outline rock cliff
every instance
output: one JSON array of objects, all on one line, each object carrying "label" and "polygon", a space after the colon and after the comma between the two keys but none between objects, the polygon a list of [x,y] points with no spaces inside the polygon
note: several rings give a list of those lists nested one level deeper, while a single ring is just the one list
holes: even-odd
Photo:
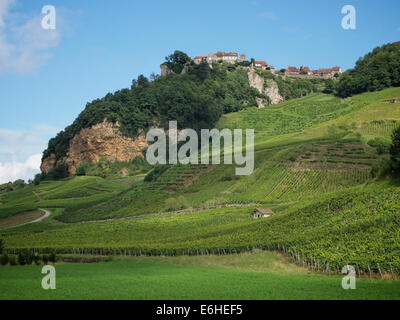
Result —
[{"label": "rock cliff", "polygon": [[[253,67],[248,67],[247,72],[250,86],[256,88],[259,92],[267,95],[270,100],[270,104],[276,104],[281,102],[285,99],[279,94],[279,89],[275,81],[271,79],[266,80],[258,74],[256,72]],[[268,105],[268,102],[261,98],[257,98],[256,100],[259,108],[262,108]]]},{"label": "rock cliff", "polygon": [[118,129],[119,125],[105,121],[88,128],[84,128],[70,141],[69,150],[66,157],[57,161],[55,155],[53,154],[43,160],[41,166],[41,171],[47,173],[59,163],[65,164],[68,168],[69,173],[73,176],[81,163],[94,163],[98,162],[100,158],[105,158],[112,162],[122,162],[131,161],[137,156],[143,157],[142,150],[148,146],[147,142],[143,133],[134,139],[122,135]]}]

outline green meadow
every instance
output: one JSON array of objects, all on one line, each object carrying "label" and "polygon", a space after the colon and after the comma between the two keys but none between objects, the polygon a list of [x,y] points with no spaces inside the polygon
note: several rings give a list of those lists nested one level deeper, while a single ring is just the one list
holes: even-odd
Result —
[{"label": "green meadow", "polygon": [[316,274],[299,267],[287,263],[283,258],[271,253],[263,252],[229,256],[185,257],[162,257],[116,258],[112,261],[96,263],[56,263],[56,290],[42,290],[41,285],[41,266],[0,267],[0,299],[176,299],[180,300],[191,299],[384,299],[400,299],[400,281],[368,279],[357,279],[355,290],[343,290],[341,285],[342,277]]}]

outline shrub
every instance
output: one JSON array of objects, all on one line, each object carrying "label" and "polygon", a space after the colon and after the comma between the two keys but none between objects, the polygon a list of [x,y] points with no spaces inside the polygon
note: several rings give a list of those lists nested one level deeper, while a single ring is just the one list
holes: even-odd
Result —
[{"label": "shrub", "polygon": [[85,176],[86,174],[87,164],[83,163],[77,168],[76,173],[76,175],[79,176]]},{"label": "shrub", "polygon": [[15,266],[17,265],[17,261],[15,256],[14,255],[10,255],[8,258],[9,263],[11,266]]},{"label": "shrub", "polygon": [[9,259],[7,254],[3,254],[5,255],[1,255],[0,258],[0,264],[4,266],[8,264]]},{"label": "shrub", "polygon": [[48,255],[44,255],[46,254],[42,255],[41,259],[45,265],[48,264],[49,259]]},{"label": "shrub", "polygon": [[390,140],[382,137],[377,137],[368,141],[368,145],[369,145],[372,147],[376,148],[376,149],[379,155],[380,154],[388,153],[390,150],[391,143]]},{"label": "shrub", "polygon": [[27,265],[31,265],[33,261],[34,255],[31,253],[33,252],[27,251],[25,253],[25,260]]},{"label": "shrub", "polygon": [[49,262],[55,263],[56,261],[56,257],[55,253],[51,253],[48,257]]},{"label": "shrub", "polygon": [[33,262],[37,265],[41,264],[40,263],[40,258],[38,253],[36,251],[33,256]]},{"label": "shrub", "polygon": [[376,163],[372,166],[371,173],[372,177],[375,178],[383,177],[389,174],[391,170],[391,163],[389,159],[382,159],[381,161]]},{"label": "shrub", "polygon": [[189,204],[186,198],[182,196],[177,197],[179,198],[168,198],[165,202],[168,211],[170,211],[179,210],[187,208],[189,205]]},{"label": "shrub", "polygon": [[26,258],[24,253],[23,252],[19,252],[21,253],[18,253],[18,264],[21,265],[25,265],[26,263]]},{"label": "shrub", "polygon": [[4,243],[2,239],[0,239],[0,254],[4,253],[3,252],[4,247]]},{"label": "shrub", "polygon": [[57,166],[53,169],[48,172],[47,177],[47,178],[55,180],[57,180],[65,178],[69,176],[68,168],[65,164],[61,163],[62,164],[57,164]]}]

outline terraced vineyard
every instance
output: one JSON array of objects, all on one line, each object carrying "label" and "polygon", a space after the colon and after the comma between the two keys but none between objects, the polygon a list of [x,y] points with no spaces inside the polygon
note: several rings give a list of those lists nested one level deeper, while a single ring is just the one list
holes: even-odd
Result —
[{"label": "terraced vineyard", "polygon": [[[255,170],[251,176],[235,176],[235,165],[195,166],[168,166],[155,169],[146,176],[100,178],[96,177],[74,177],[59,181],[50,181],[1,195],[0,219],[43,208],[51,208],[55,215],[47,222],[0,230],[0,238],[5,240],[6,250],[13,252],[23,248],[45,251],[139,255],[227,254],[251,250],[255,248],[284,251],[300,264],[304,263],[315,269],[336,270],[343,264],[355,263],[361,272],[398,272],[400,265],[399,203],[400,189],[398,181],[388,179],[381,181],[372,175],[372,171],[388,155],[367,144],[373,137],[388,136],[400,119],[400,107],[387,104],[388,97],[400,96],[398,87],[379,92],[365,94],[341,100],[328,95],[312,95],[260,110],[250,109],[224,116],[217,126],[233,128],[255,128]],[[254,220],[251,215],[254,206],[239,208],[230,207],[182,214],[166,213],[175,202],[184,207],[194,208],[230,204],[254,204],[272,209],[275,213],[274,217]],[[89,221],[132,217],[128,220],[97,222]]]},{"label": "terraced vineyard", "polygon": [[363,134],[370,136],[386,136],[390,137],[394,129],[398,127],[400,123],[399,121],[393,120],[372,120],[374,121],[367,122],[363,124],[359,131]]}]

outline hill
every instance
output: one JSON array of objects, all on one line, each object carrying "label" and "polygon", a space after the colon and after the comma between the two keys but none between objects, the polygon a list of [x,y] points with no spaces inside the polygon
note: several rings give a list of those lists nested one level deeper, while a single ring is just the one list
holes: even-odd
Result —
[{"label": "hill", "polygon": [[57,179],[76,174],[79,167],[88,163],[98,163],[102,158],[111,162],[130,162],[138,156],[142,158],[147,146],[144,136],[148,129],[155,127],[168,128],[168,120],[177,121],[178,129],[191,128],[197,131],[204,128],[213,128],[222,115],[255,106],[264,107],[270,104],[324,90],[326,81],[322,79],[283,79],[280,75],[276,76],[270,72],[255,68],[251,65],[247,66],[219,61],[210,65],[206,63],[195,64],[184,52],[176,51],[162,64],[169,70],[166,76],[152,75],[150,80],[142,75],[133,81],[130,88],[122,89],[114,93],[108,93],[105,97],[90,102],[73,123],[50,140],[43,154],[41,169],[45,178]]},{"label": "hill", "polygon": [[[1,194],[0,218],[4,218],[40,208],[49,208],[54,214],[44,222],[2,230],[0,234],[10,252],[24,248],[33,248],[44,251],[54,249],[61,253],[72,252],[122,254],[180,255],[184,254],[235,253],[259,248],[283,251],[297,261],[319,269],[327,267],[335,271],[344,263],[355,263],[361,272],[389,272],[400,269],[398,228],[399,222],[398,182],[389,179],[379,180],[376,176],[377,170],[390,155],[367,143],[379,137],[389,139],[392,130],[400,122],[400,107],[388,102],[389,97],[400,96],[399,88],[391,88],[378,92],[361,94],[342,100],[331,95],[317,94],[289,101],[264,109],[251,108],[222,116],[217,127],[255,128],[255,171],[251,176],[240,177],[234,176],[234,167],[230,165],[219,165],[211,167],[179,166],[167,166],[148,180],[143,173],[132,177],[73,177],[58,181],[45,181],[36,187],[32,185],[15,191]],[[256,206],[267,207],[275,211],[275,216],[265,219],[252,219],[251,212]],[[207,209],[170,212],[190,207]],[[101,222],[89,222],[94,220],[106,220]]]}]

